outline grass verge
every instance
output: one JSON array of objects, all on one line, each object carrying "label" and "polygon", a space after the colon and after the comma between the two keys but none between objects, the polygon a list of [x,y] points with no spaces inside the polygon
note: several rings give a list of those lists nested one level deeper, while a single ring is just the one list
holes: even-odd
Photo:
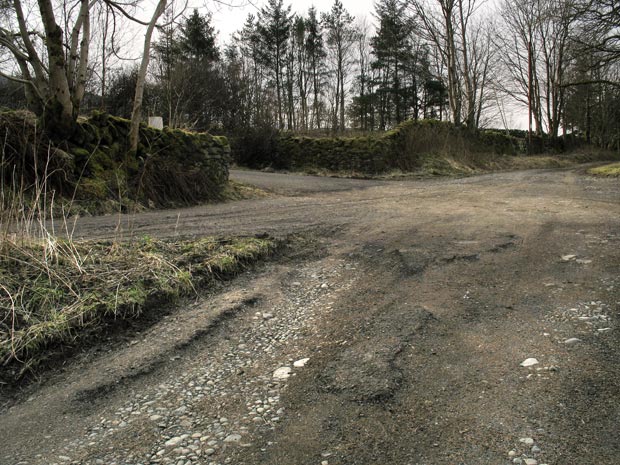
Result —
[{"label": "grass verge", "polygon": [[587,173],[595,176],[606,177],[620,177],[620,163],[614,163],[602,166],[589,169]]},{"label": "grass verge", "polygon": [[203,289],[216,280],[229,277],[239,272],[248,264],[272,253],[278,246],[275,240],[251,238],[205,238],[194,241],[168,241],[145,238],[138,241],[123,243],[114,242],[70,241],[50,237],[46,240],[4,240],[0,247],[0,367],[12,366],[10,374],[5,373],[0,376],[18,379],[45,359],[48,349],[55,346],[72,343],[88,334],[92,334],[114,320],[135,318],[158,305],[168,304]]}]

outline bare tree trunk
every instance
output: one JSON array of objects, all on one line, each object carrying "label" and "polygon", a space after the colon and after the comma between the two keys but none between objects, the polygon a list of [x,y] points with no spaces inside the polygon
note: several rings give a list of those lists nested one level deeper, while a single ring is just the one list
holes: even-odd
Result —
[{"label": "bare tree trunk", "polygon": [[75,78],[75,86],[72,94],[74,109],[74,113],[77,117],[82,102],[84,98],[85,91],[86,77],[89,57],[90,37],[90,11],[89,0],[82,0],[82,5],[80,13],[80,17],[82,30],[82,39],[80,43],[80,53]]},{"label": "bare tree trunk", "polygon": [[144,44],[142,59],[138,74],[133,105],[129,137],[130,148],[129,149],[130,153],[136,153],[138,148],[139,138],[139,128],[142,116],[142,111],[143,95],[150,55],[151,42],[153,31],[159,18],[163,13],[167,4],[167,0],[159,0],[156,8],[146,30]]},{"label": "bare tree trunk", "polygon": [[476,95],[472,80],[473,76],[470,67],[470,57],[468,51],[468,46],[467,27],[471,14],[472,3],[468,2],[467,7],[464,7],[463,0],[458,0],[458,11],[460,24],[461,44],[461,55],[463,70],[463,76],[466,98],[465,100],[467,105],[466,112],[466,124],[469,130],[475,129],[475,123]]},{"label": "bare tree trunk", "polygon": [[49,99],[45,106],[43,118],[46,129],[53,136],[62,138],[70,136],[74,129],[74,109],[66,69],[65,53],[63,43],[62,30],[56,22],[53,7],[51,0],[39,0],[39,8],[46,35],[46,41],[49,63],[49,84],[50,94]]},{"label": "bare tree trunk", "polygon": [[101,75],[101,100],[100,105],[101,109],[105,111],[106,107],[107,76],[107,45],[109,22],[109,11],[107,7],[105,9],[105,19],[103,28],[102,39],[102,49],[101,51],[102,55],[101,64],[102,62]]}]

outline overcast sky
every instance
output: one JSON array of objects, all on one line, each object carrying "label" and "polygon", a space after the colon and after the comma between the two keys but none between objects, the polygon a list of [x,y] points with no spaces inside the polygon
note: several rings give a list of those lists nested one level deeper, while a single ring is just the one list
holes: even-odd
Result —
[{"label": "overcast sky", "polygon": [[[267,3],[266,1],[256,0],[251,2],[256,6],[253,6],[246,1],[241,0],[231,1],[228,3],[234,3],[238,5],[243,4],[247,6],[241,7],[228,7],[211,0],[208,10],[212,12],[213,17],[212,24],[216,30],[220,32],[219,37],[220,43],[227,42],[231,34],[241,29],[249,13],[256,15],[259,9]],[[366,17],[372,23],[372,14],[374,11],[374,0],[341,0],[348,12],[357,18]],[[335,0],[298,1],[285,1],[285,5],[290,4],[293,12],[305,15],[310,7],[314,5],[318,12],[329,12]]]}]

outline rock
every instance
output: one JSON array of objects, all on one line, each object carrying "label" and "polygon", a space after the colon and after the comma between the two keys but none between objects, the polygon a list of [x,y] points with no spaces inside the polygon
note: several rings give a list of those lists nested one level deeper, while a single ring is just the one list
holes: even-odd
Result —
[{"label": "rock", "polygon": [[584,259],[578,259],[577,258],[576,263],[581,264],[588,264],[592,263],[592,260]]},{"label": "rock", "polygon": [[536,459],[529,458],[525,458],[523,463],[526,465],[538,465],[538,463]]},{"label": "rock", "polygon": [[611,331],[612,328],[608,327],[604,328],[600,328],[599,327],[598,332],[606,332]]},{"label": "rock", "polygon": [[153,415],[148,418],[152,421],[158,421],[162,419],[163,417],[160,415]]},{"label": "rock", "polygon": [[301,282],[296,281],[291,283],[293,284],[291,285],[296,286],[301,286]]},{"label": "rock", "polygon": [[274,317],[275,316],[271,313],[263,313],[262,315],[263,319],[270,319]]},{"label": "rock", "polygon": [[183,440],[181,437],[173,437],[165,442],[164,445],[164,446],[169,448],[178,446]]},{"label": "rock", "polygon": [[304,367],[306,364],[310,359],[308,358],[302,358],[302,359],[295,361],[293,365],[294,367],[299,368]]},{"label": "rock", "polygon": [[517,454],[518,453],[514,450],[510,450],[512,451],[509,451],[508,456],[511,458],[515,457]]},{"label": "rock", "polygon": [[522,438],[519,440],[520,442],[525,444],[526,445],[531,446],[535,443],[534,442],[533,438],[525,437],[527,438]]},{"label": "rock", "polygon": [[538,364],[540,362],[535,358],[527,358],[527,359],[523,361],[520,365],[522,367],[528,367],[533,366]]},{"label": "rock", "polygon": [[229,443],[236,443],[240,441],[242,437],[241,436],[241,435],[235,433],[227,436],[224,440],[224,442]]},{"label": "rock", "polygon": [[566,340],[565,339],[564,344],[569,345],[575,344],[580,342],[582,341],[578,338],[570,338]]},{"label": "rock", "polygon": [[64,461],[69,461],[71,460],[70,457],[64,456],[58,456],[59,460]]},{"label": "rock", "polygon": [[573,254],[568,254],[570,255],[564,255],[561,257],[562,261],[567,262],[575,259],[577,256]]},{"label": "rock", "polygon": [[184,414],[187,410],[187,408],[186,406],[182,406],[178,408],[173,412],[173,413],[178,416],[180,416]]},{"label": "rock", "polygon": [[204,454],[208,456],[212,455],[216,452],[215,449],[211,448],[204,450]]},{"label": "rock", "polygon": [[278,379],[285,379],[289,378],[292,370],[290,367],[286,366],[277,369],[273,374],[273,378]]},{"label": "rock", "polygon": [[534,454],[540,453],[541,451],[541,450],[538,446],[534,445],[531,449],[531,452]]},{"label": "rock", "polygon": [[322,289],[327,289],[329,287],[327,283],[323,283],[321,286]]}]

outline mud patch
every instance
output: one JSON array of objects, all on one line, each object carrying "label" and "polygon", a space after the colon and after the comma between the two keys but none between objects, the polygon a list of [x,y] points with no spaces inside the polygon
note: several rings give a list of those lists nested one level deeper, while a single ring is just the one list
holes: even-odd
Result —
[{"label": "mud patch", "polygon": [[394,262],[394,267],[400,271],[402,275],[408,277],[418,275],[424,273],[432,261],[431,257],[427,254],[415,248],[406,248],[404,249],[396,249],[390,252],[389,254]]},{"label": "mud patch", "polygon": [[493,246],[488,252],[497,253],[512,249],[516,247],[520,241],[520,239],[517,235],[510,234],[505,237],[505,240]]},{"label": "mud patch", "polygon": [[441,258],[440,261],[447,264],[459,261],[472,262],[480,260],[480,254],[475,253],[473,254],[450,254]]},{"label": "mud patch", "polygon": [[[318,380],[323,391],[338,394],[350,401],[365,403],[385,402],[393,397],[400,387],[403,375],[397,364],[398,358],[414,337],[436,319],[429,311],[421,307],[410,308],[387,309],[372,323],[366,326],[359,340],[350,345],[327,364]],[[364,336],[367,333],[373,336]],[[396,327],[395,322],[399,323]]]}]

